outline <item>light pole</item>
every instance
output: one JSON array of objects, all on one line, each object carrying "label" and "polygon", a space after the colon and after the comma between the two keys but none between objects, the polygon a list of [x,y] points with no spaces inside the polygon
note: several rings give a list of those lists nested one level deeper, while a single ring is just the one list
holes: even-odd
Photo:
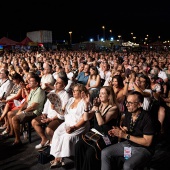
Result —
[{"label": "light pole", "polygon": [[121,46],[121,35],[118,35],[119,41],[119,46]]},{"label": "light pole", "polygon": [[131,32],[132,40],[133,42],[133,32]]},{"label": "light pole", "polygon": [[110,37],[112,37],[112,30],[109,30],[110,34]]},{"label": "light pole", "polygon": [[121,36],[121,35],[118,35],[119,40],[120,42]]},{"label": "light pole", "polygon": [[70,36],[70,46],[72,43],[72,31],[69,32]]},{"label": "light pole", "polygon": [[103,38],[105,41],[105,26],[102,26],[103,32]]}]

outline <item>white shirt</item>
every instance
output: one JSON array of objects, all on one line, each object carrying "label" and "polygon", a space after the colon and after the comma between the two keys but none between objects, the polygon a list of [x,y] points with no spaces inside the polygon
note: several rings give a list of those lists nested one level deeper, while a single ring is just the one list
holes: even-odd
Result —
[{"label": "white shirt", "polygon": [[8,96],[9,93],[12,88],[13,84],[11,80],[8,79],[8,80],[4,82],[3,83],[1,79],[0,82],[0,97],[1,99],[5,91],[5,96]]},{"label": "white shirt", "polygon": [[52,74],[47,74],[49,75],[43,75],[41,78],[41,88],[44,89],[46,88],[45,83],[49,83],[53,85],[55,82],[54,78],[53,78]]},{"label": "white shirt", "polygon": [[[152,97],[147,97],[144,97],[143,105],[143,109],[147,111],[149,108],[149,107],[151,100]],[[147,92],[151,94],[151,96],[152,96],[152,90],[150,89],[146,89],[142,92]]]},{"label": "white shirt", "polygon": [[160,71],[158,74],[158,77],[164,80],[168,78],[166,73],[164,71]]},{"label": "white shirt", "polygon": [[[64,115],[61,115],[55,111],[56,110],[51,109],[51,103],[47,97],[47,101],[45,103],[44,108],[42,114],[47,114],[48,119],[49,118],[53,118],[57,115],[59,119],[64,120]],[[59,93],[57,93],[59,96],[61,100],[62,106],[62,108],[64,108],[69,98],[70,98],[68,93],[64,90],[60,91]],[[48,93],[53,93],[56,91],[54,90],[51,91],[51,92]]]}]

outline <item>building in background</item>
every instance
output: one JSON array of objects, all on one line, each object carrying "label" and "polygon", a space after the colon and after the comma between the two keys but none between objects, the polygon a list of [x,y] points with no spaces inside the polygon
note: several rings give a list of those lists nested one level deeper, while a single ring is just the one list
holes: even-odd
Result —
[{"label": "building in background", "polygon": [[38,46],[43,46],[47,49],[51,49],[52,47],[52,31],[46,30],[41,30],[37,31],[27,32],[27,35],[26,36],[31,39],[35,44],[36,42]]}]

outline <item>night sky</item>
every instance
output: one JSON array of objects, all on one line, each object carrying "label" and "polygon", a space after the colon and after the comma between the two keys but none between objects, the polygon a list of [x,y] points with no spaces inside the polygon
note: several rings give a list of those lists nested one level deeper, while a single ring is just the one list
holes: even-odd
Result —
[{"label": "night sky", "polygon": [[166,2],[158,0],[156,1],[149,0],[135,1],[107,1],[109,0],[101,1],[96,1],[82,0],[77,2],[76,0],[68,1],[58,1],[53,0],[44,1],[46,0],[41,1],[37,0],[33,1],[23,1],[19,2],[18,0],[9,2],[5,1],[1,2],[1,10],[0,8],[1,21],[0,38],[5,36],[16,41],[21,41],[26,37],[26,33],[32,31],[44,30],[48,30],[52,31],[53,36],[53,40],[69,40],[69,31],[72,31],[72,42],[88,41],[91,37],[97,40],[97,36],[102,37],[103,35],[103,31],[102,26],[105,26],[105,34],[106,38],[109,38],[110,34],[109,30],[112,30],[112,34],[116,40],[120,34],[124,40],[128,40],[132,39],[131,32],[136,36],[136,41],[143,38],[148,34],[151,39],[158,39],[159,35],[161,40],[170,40],[170,6],[168,5],[168,1]]}]

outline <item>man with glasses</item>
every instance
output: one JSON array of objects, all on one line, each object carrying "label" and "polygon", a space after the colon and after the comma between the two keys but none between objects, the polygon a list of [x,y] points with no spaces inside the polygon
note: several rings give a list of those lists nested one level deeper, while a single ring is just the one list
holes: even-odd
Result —
[{"label": "man with glasses", "polygon": [[112,136],[116,136],[122,140],[119,143],[112,145],[102,150],[101,157],[101,161],[102,165],[101,170],[110,170],[115,168],[116,170],[116,165],[112,164],[117,162],[115,161],[111,162],[113,161],[111,160],[120,157],[124,157],[125,162],[124,160],[123,169],[126,170],[135,169],[143,167],[145,167],[150,160],[151,160],[154,150],[154,137],[156,133],[155,126],[155,125],[150,116],[149,113],[143,110],[142,105],[144,99],[142,94],[140,92],[134,91],[130,93],[129,93],[127,97],[126,105],[127,107],[127,111],[124,118],[121,126],[119,127],[113,127],[108,133]]},{"label": "man with glasses", "polygon": [[[32,120],[32,125],[37,133],[41,138],[41,143],[35,146],[35,149],[40,149],[48,145],[51,141],[54,132],[57,128],[64,120],[64,115],[61,115],[61,113],[56,112],[51,105],[52,105],[49,99],[47,97],[47,100],[44,106],[44,108],[42,113],[43,114],[37,117]],[[69,98],[69,95],[64,89],[68,82],[67,75],[61,72],[60,72],[58,77],[54,85],[55,89],[48,93],[55,93],[60,97],[62,105],[63,110]],[[45,126],[46,127],[44,131],[43,126]],[[49,138],[49,140],[47,139]],[[48,138],[47,137],[48,135]]]}]

